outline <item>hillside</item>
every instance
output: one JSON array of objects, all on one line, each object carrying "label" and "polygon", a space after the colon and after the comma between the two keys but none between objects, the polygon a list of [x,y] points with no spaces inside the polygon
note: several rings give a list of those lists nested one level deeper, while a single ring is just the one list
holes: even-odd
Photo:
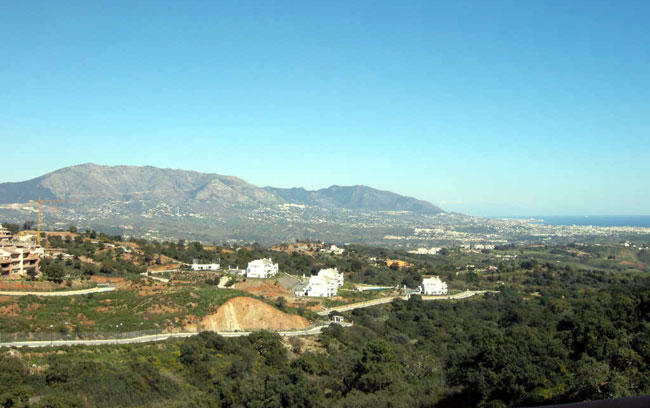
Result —
[{"label": "hillside", "polygon": [[221,205],[276,204],[280,202],[275,196],[236,177],[182,170],[164,169],[148,166],[102,166],[94,164],[84,164],[76,166],[67,167],[25,182],[0,184],[0,203],[14,203],[41,198],[45,199],[53,198],[74,200],[80,202],[92,202],[106,200],[125,201],[140,200],[152,202],[166,202],[183,203],[189,200],[206,201]]},{"label": "hillside", "polygon": [[286,189],[267,187],[265,189],[280,198],[290,203],[304,205],[319,206],[327,208],[342,208],[350,210],[367,211],[407,211],[419,214],[427,214],[434,215],[442,212],[441,209],[428,202],[400,195],[386,191],[378,190],[365,186],[334,186],[314,191],[309,191],[302,188],[294,188]]},{"label": "hillside", "polygon": [[147,166],[105,166],[93,164],[84,164],[60,169],[28,181],[0,184],[0,221],[20,222],[35,218],[35,204],[27,202],[38,198],[68,200],[67,202],[45,207],[45,224],[47,228],[66,228],[71,224],[83,228],[97,229],[114,234],[125,234],[157,239],[171,239],[186,238],[208,241],[231,239],[267,243],[313,237],[338,242],[373,242],[387,234],[400,232],[402,227],[420,224],[424,218],[444,214],[439,208],[427,202],[364,186],[335,186],[315,191],[300,189],[260,188],[237,177]]},{"label": "hillside", "polygon": [[93,202],[105,200],[185,203],[194,201],[223,206],[238,206],[269,205],[289,203],[323,207],[331,209],[343,209],[363,211],[411,211],[415,213],[437,214],[443,210],[427,202],[385,191],[378,190],[365,186],[335,186],[311,192],[301,188],[286,189],[270,187],[259,188],[236,177],[182,170],[157,168],[150,166],[103,166],[89,163],[60,169],[37,178],[21,182],[0,184],[0,204],[20,203],[36,199],[63,199],[81,202]]}]

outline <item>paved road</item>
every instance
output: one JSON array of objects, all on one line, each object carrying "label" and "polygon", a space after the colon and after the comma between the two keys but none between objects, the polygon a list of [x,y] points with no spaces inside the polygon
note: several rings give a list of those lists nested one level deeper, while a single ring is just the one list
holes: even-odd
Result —
[{"label": "paved road", "polygon": [[[363,302],[354,303],[335,307],[319,312],[318,315],[325,316],[334,311],[343,312],[361,308],[371,307],[392,302],[395,299],[401,299],[406,300],[405,296],[392,296],[390,297],[385,297]],[[454,295],[444,296],[422,296],[422,300],[426,301],[437,300],[458,300],[485,293],[495,291],[466,291]]]},{"label": "paved road", "polygon": [[379,286],[365,285],[357,284],[355,290],[360,291],[358,292],[369,291],[389,290],[393,290],[398,289],[394,286],[390,287],[386,286]]},{"label": "paved road", "polygon": [[[187,333],[175,333],[151,335],[147,335],[139,337],[122,339],[118,338],[113,339],[93,340],[65,340],[43,341],[29,341],[0,343],[0,347],[52,347],[82,345],[90,346],[95,345],[105,345],[126,344],[143,343],[167,340],[173,338],[185,338],[194,336],[199,334],[196,332],[189,332]],[[330,323],[303,330],[285,331],[277,331],[282,336],[303,336],[316,335],[322,332],[325,327],[329,327],[332,323]],[[216,332],[223,337],[240,337],[249,335],[253,332]],[[336,323],[346,327],[351,326],[351,323]]]},{"label": "paved road", "polygon": [[53,291],[49,292],[35,291],[0,291],[0,296],[26,296],[30,295],[41,296],[71,296],[84,295],[94,293],[108,292],[116,289],[116,287],[97,287],[88,289],[65,291]]}]

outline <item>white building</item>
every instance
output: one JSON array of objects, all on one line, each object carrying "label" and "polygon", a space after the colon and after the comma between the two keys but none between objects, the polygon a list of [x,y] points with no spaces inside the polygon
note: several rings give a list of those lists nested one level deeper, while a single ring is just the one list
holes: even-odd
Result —
[{"label": "white building", "polygon": [[410,253],[415,254],[430,255],[434,255],[441,251],[442,248],[437,247],[433,247],[429,249],[422,247],[415,250],[407,251]]},{"label": "white building", "polygon": [[276,275],[279,270],[278,264],[273,264],[272,259],[270,258],[264,258],[249,262],[246,271],[246,277],[251,278],[269,278]]},{"label": "white building", "polygon": [[422,289],[421,293],[424,295],[446,295],[448,292],[448,287],[447,283],[443,282],[437,275],[432,277],[427,277],[423,278],[422,283],[423,283],[421,287]]},{"label": "white building", "polygon": [[311,276],[307,284],[300,285],[300,290],[294,293],[299,296],[320,297],[331,297],[337,295],[339,287],[343,286],[344,280],[344,275],[335,268],[331,268],[329,269],[321,269],[316,276]]},{"label": "white building", "polygon": [[191,265],[191,269],[195,271],[215,271],[220,269],[220,264],[216,263],[205,264],[201,264],[197,263],[196,258]]},{"label": "white building", "polygon": [[39,275],[39,267],[41,258],[44,254],[43,248],[32,244],[30,239],[15,238],[7,229],[0,226],[0,275],[15,277],[24,276],[32,269]]},{"label": "white building", "polygon": [[322,248],[321,247],[320,252],[331,253],[337,255],[342,255],[345,251],[345,249],[344,248],[340,248],[335,245],[332,244],[329,248]]}]

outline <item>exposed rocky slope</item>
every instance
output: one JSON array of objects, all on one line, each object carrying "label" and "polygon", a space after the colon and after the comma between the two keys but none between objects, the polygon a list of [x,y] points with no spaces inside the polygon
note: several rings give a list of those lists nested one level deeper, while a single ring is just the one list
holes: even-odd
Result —
[{"label": "exposed rocky slope", "polygon": [[200,323],[200,327],[207,330],[216,331],[223,331],[268,330],[280,330],[303,329],[310,325],[309,321],[301,316],[288,314],[281,311],[259,300],[247,297],[236,297],[229,300],[219,307],[216,314],[206,316]]}]

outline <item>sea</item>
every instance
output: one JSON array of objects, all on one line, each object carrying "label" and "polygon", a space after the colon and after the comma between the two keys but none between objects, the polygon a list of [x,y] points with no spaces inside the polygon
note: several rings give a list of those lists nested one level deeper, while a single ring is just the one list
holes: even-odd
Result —
[{"label": "sea", "polygon": [[594,226],[621,226],[644,227],[650,227],[650,215],[645,215],[635,216],[637,215],[603,216],[542,216],[520,217],[511,217],[514,218],[533,218],[544,224],[560,226],[574,225],[585,226],[589,225]]}]

